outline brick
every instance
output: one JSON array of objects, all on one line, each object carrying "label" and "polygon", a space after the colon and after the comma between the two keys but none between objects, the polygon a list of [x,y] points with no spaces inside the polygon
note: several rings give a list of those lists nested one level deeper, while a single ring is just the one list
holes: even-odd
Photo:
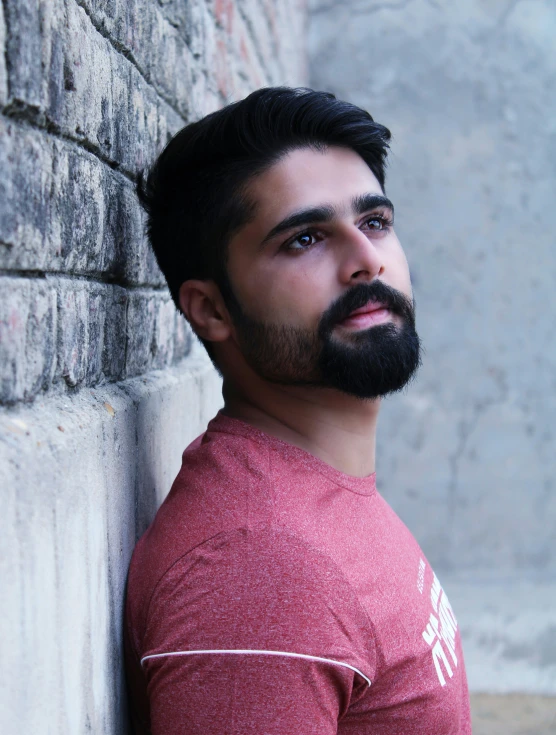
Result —
[{"label": "brick", "polygon": [[177,329],[178,314],[167,291],[129,291],[118,286],[74,279],[50,277],[46,279],[2,277],[0,281],[2,297],[0,309],[0,356],[1,360],[0,387],[2,401],[10,403],[23,399],[29,399],[55,382],[64,381],[68,386],[93,385],[139,374],[153,368],[161,368],[187,355],[191,344],[190,330],[183,319]]},{"label": "brick", "polygon": [[72,279],[58,279],[56,283],[58,302],[58,355],[55,380],[63,379],[69,386],[92,385],[102,382],[123,379],[125,368],[126,340],[126,318],[127,296],[125,289],[112,285]]},{"label": "brick", "polygon": [[[169,108],[165,110],[164,115],[160,115],[158,119],[158,138],[159,142],[158,147],[158,153],[162,150],[173,136],[184,126],[184,120],[171,109]],[[145,160],[143,165],[150,166],[154,161],[154,157],[148,160]]]},{"label": "brick", "polygon": [[123,284],[152,285],[165,285],[164,277],[159,269],[145,233],[145,216],[139,205],[133,186],[119,177],[113,176],[109,181],[104,193],[106,202],[104,229],[105,248],[102,269]]},{"label": "brick", "polygon": [[108,180],[105,166],[92,156],[88,156],[77,148],[55,143],[52,167],[52,201],[51,224],[56,224],[56,229],[51,228],[53,258],[48,270],[60,270],[71,273],[95,272],[110,268],[110,261],[105,263],[105,250],[110,254],[110,244],[107,248],[105,226],[108,214],[106,210],[111,200],[110,195],[115,193]]},{"label": "brick", "polygon": [[40,125],[49,125],[86,145],[130,173],[134,173],[153,160],[162,146],[159,136],[160,118],[174,111],[141,75],[135,66],[112,46],[94,27],[84,10],[71,0],[64,4],[59,0],[5,0],[11,26],[15,30],[8,47],[12,107]]},{"label": "brick", "polygon": [[141,291],[130,291],[128,298],[126,325],[126,347],[125,376],[130,377],[141,374],[151,368],[153,360],[153,353],[152,348],[156,314],[156,305],[154,296],[152,292]]},{"label": "brick", "polygon": [[[187,93],[190,100],[188,120],[197,119],[207,114],[215,109],[214,98],[216,91],[215,69],[218,57],[216,38],[216,20],[209,10],[207,0],[191,0],[187,2],[180,0],[169,0],[161,4],[160,11],[185,42],[191,55],[192,62],[190,78],[191,88]],[[163,57],[160,67],[170,70]],[[157,63],[154,68],[160,68]],[[222,63],[227,63],[225,58]]]},{"label": "brick", "polygon": [[104,328],[107,311],[106,287],[95,287],[88,289],[87,297],[86,341],[84,346],[85,362],[85,376],[84,381],[86,385],[94,385],[100,381],[102,376],[102,364],[104,340]]},{"label": "brick", "polygon": [[[194,68],[196,63],[191,51],[185,43],[158,12],[153,19],[153,23],[150,33],[150,43],[145,44],[144,39],[140,39],[136,53],[141,54],[139,58],[143,63],[142,68],[148,69],[148,74],[156,89],[167,99],[171,99],[178,112],[182,115],[184,120],[196,117],[202,114],[202,110],[194,108],[192,104],[191,91],[194,85]],[[142,49],[147,49],[148,53],[143,54]]]},{"label": "brick", "polygon": [[126,362],[125,373],[127,377],[141,374],[150,369],[162,368],[187,355],[191,346],[191,337],[189,328],[184,319],[180,317],[167,290],[153,291],[139,289],[130,292],[127,310],[126,331]]},{"label": "brick", "polygon": [[0,118],[0,169],[2,173],[0,180],[0,241],[3,245],[0,255],[0,263],[3,268],[28,268],[42,270],[53,256],[51,228],[56,226],[54,222],[53,202],[51,197],[52,185],[53,150],[52,144],[34,132]]},{"label": "brick", "polygon": [[160,3],[162,12],[172,26],[176,28],[189,47],[196,61],[200,61],[202,66],[206,66],[207,59],[212,60],[211,49],[206,47],[207,17],[208,13],[206,0],[189,0],[185,2],[181,0],[165,0]]},{"label": "brick", "polygon": [[4,173],[0,185],[0,266],[6,269],[55,271],[78,274],[104,273],[126,283],[161,285],[163,280],[145,236],[143,216],[131,181],[110,169],[93,155],[73,145],[52,138],[44,133],[0,118],[0,167]]},{"label": "brick", "polygon": [[218,57],[218,53],[216,41],[216,23],[214,18],[207,9],[207,3],[202,0],[195,0],[185,3],[178,1],[162,5],[162,9],[170,19],[173,18],[190,51],[193,61],[191,77],[191,87],[188,93],[190,100],[190,114],[188,120],[197,119],[207,114],[215,108],[212,104],[205,104],[205,100],[210,97],[210,93],[216,93],[215,69]]},{"label": "brick", "polygon": [[164,282],[146,238],[144,216],[136,195],[134,184],[98,161],[95,157],[69,146],[57,145],[56,152],[54,186],[58,228],[52,233],[55,239],[51,247],[58,255],[51,260],[50,269],[79,274],[103,273],[122,283],[159,285]]},{"label": "brick", "polygon": [[1,277],[0,283],[0,399],[6,403],[30,399],[38,392],[48,387],[52,379],[55,366],[56,332],[56,294],[50,284],[44,280],[7,277]]},{"label": "brick", "polygon": [[75,386],[82,383],[87,373],[88,357],[89,309],[88,296],[88,284],[80,281],[70,282],[60,284],[58,292],[58,348],[57,375],[64,379],[69,386]]},{"label": "brick", "polygon": [[19,98],[25,100],[29,106],[38,111],[47,92],[48,80],[44,73],[44,69],[50,69],[50,46],[42,43],[41,35],[41,25],[46,28],[50,27],[49,6],[45,4],[41,9],[38,0],[23,0],[19,2],[10,0],[3,4],[10,30],[6,46],[6,53],[10,71],[10,83]]},{"label": "brick", "polygon": [[125,370],[126,344],[126,326],[128,294],[125,289],[117,286],[111,286],[108,290],[106,296],[106,308],[104,326],[102,352],[102,377],[107,381],[121,380],[124,376]]},{"label": "brick", "polygon": [[153,363],[153,368],[162,368],[169,364],[173,361],[177,315],[176,308],[169,295],[165,294],[155,300],[155,320],[152,345]]},{"label": "brick", "polygon": [[80,4],[85,9],[95,25],[111,38],[116,45],[132,56],[134,61],[142,73],[165,98],[172,100],[183,116],[187,117],[191,114],[189,92],[192,85],[192,75],[195,59],[183,36],[162,13],[157,3],[148,3],[131,0],[124,2],[108,2],[97,0],[80,0]]}]

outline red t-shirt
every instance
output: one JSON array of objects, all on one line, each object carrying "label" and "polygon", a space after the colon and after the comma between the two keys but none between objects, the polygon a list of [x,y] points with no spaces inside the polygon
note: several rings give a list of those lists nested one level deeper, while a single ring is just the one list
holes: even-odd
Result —
[{"label": "red t-shirt", "polygon": [[449,601],[413,536],[376,490],[375,475],[359,479],[344,474],[306,452],[220,413],[184,454],[182,467],[170,492],[134,552],[129,573],[126,618],[126,655],[132,712],[138,731],[164,735],[465,735],[471,734],[468,693],[459,632]]}]

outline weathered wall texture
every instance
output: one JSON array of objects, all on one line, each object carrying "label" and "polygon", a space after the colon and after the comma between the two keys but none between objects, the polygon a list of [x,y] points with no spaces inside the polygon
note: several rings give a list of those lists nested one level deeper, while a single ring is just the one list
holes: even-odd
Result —
[{"label": "weathered wall texture", "polygon": [[197,351],[186,322],[177,315],[143,235],[143,218],[133,193],[136,174],[183,125],[266,84],[302,84],[305,80],[305,0],[4,0],[0,5],[0,404],[0,473],[3,511],[0,538],[0,571],[2,588],[0,730],[4,733],[122,733],[126,731],[120,651],[123,587],[131,550],[177,472],[182,449],[201,430],[221,402],[217,375]]},{"label": "weathered wall texture", "polygon": [[201,355],[191,355],[181,365],[109,385],[83,390],[69,398],[58,394],[14,412],[0,413],[0,486],[2,490],[2,531],[0,535],[0,574],[2,593],[0,680],[0,732],[12,735],[25,733],[122,735],[128,731],[122,663],[122,604],[129,560],[137,538],[147,526],[178,471],[183,448],[199,434],[220,404],[220,382]]},{"label": "weathered wall texture", "polygon": [[0,57],[0,257],[2,297],[0,304],[0,400],[5,403],[27,400],[48,389],[90,385],[129,377],[183,358],[190,346],[189,334],[173,308],[143,234],[143,221],[133,191],[134,178],[182,125],[264,84],[303,81],[303,55],[295,48],[304,24],[299,0],[265,3],[261,0],[169,1],[139,0],[5,0],[0,21],[0,38],[6,50]]},{"label": "weathered wall texture", "polygon": [[[416,295],[418,324],[426,349],[423,368],[416,383],[406,393],[385,402],[379,432],[378,470],[382,491],[416,535],[454,597],[460,596],[469,649],[478,652],[472,662],[472,684],[484,689],[509,688],[556,691],[556,587],[549,587],[556,579],[556,384],[555,250],[556,214],[556,5],[548,0],[472,0],[449,4],[419,0],[374,2],[362,0],[334,3],[316,0],[311,17],[310,83],[362,105],[393,131],[388,191],[397,208],[397,230],[409,258]],[[539,585],[539,594],[523,593],[521,580]],[[488,580],[508,586],[494,596]],[[461,590],[454,580],[466,580]]]}]

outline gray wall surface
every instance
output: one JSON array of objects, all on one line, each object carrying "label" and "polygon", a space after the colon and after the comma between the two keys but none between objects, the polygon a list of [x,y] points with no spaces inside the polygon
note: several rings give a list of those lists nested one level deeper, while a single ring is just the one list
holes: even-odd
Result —
[{"label": "gray wall surface", "polygon": [[305,82],[305,2],[299,0],[5,0],[0,5],[0,406],[0,484],[3,509],[0,534],[0,581],[2,596],[0,678],[0,731],[5,735],[27,732],[42,734],[122,733],[127,730],[121,652],[122,605],[126,573],[133,545],[150,520],[178,470],[183,449],[200,432],[221,404],[220,382],[182,318],[176,312],[144,237],[144,220],[133,191],[137,174],[183,125],[263,85]]},{"label": "gray wall surface", "polygon": [[[472,0],[447,4],[424,0],[331,2],[315,0],[311,12],[310,83],[365,107],[394,133],[386,189],[396,205],[396,227],[410,263],[416,297],[418,326],[426,350],[419,378],[405,393],[385,401],[380,423],[377,460],[379,488],[415,534],[454,598],[459,597],[472,663],[472,684],[482,689],[521,688],[556,693],[556,647],[551,643],[556,627],[556,577],[556,296],[556,4],[548,0]],[[540,595],[521,592],[524,581],[542,586]],[[496,596],[489,592],[488,580],[508,586]],[[508,617],[522,621],[512,633]]]}]

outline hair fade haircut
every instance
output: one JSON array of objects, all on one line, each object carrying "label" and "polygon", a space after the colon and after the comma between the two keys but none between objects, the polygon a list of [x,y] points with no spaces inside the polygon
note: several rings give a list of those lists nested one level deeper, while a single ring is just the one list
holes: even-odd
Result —
[{"label": "hair fade haircut", "polygon": [[369,113],[354,105],[337,99],[331,94],[303,88],[276,87],[259,89],[245,98],[186,126],[172,138],[147,174],[141,173],[137,186],[138,197],[147,213],[147,233],[159,266],[167,281],[173,299],[179,310],[179,288],[188,279],[213,279],[219,286],[226,303],[235,301],[226,273],[227,246],[234,233],[248,222],[253,213],[253,203],[248,201],[244,191],[248,182],[293,150],[305,147],[323,150],[330,146],[346,147],[361,155],[384,190],[386,156],[391,134],[387,128],[375,122]]}]

